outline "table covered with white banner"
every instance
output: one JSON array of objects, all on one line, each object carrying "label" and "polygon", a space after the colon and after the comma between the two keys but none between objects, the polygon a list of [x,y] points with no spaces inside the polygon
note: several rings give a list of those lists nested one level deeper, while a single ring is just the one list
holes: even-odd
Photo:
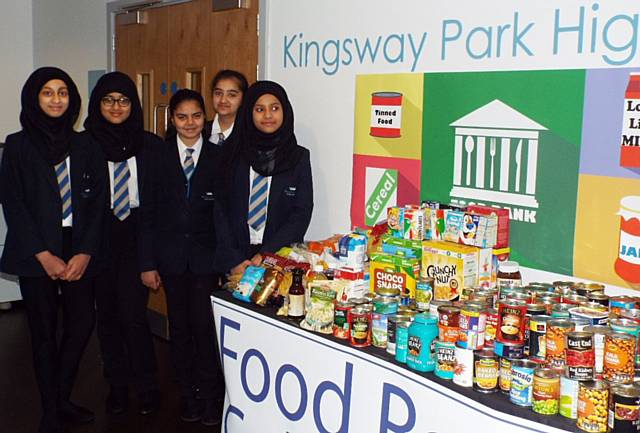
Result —
[{"label": "table covered with white banner", "polygon": [[333,433],[414,432],[418,433],[499,432],[517,433],[578,431],[574,421],[558,416],[544,416],[510,403],[504,394],[482,394],[436,377],[432,373],[420,374],[408,369],[383,350],[372,347],[363,349],[353,348],[345,341],[301,329],[296,323],[276,316],[273,308],[245,304],[234,299],[227,292],[217,292],[212,298],[215,320],[225,377],[227,396],[224,409],[222,433],[296,433]]}]

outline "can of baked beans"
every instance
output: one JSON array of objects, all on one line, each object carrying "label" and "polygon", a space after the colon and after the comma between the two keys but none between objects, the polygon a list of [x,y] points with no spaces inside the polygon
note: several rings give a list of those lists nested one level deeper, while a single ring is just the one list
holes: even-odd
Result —
[{"label": "can of baked beans", "polygon": [[570,332],[566,334],[566,360],[565,375],[569,378],[579,380],[592,380],[594,377],[595,361],[595,354],[593,338],[593,334],[586,332]]},{"label": "can of baked beans", "polygon": [[523,345],[525,341],[525,318],[527,309],[525,301],[511,300],[506,300],[499,303],[498,314],[499,312],[497,335],[497,341]]},{"label": "can of baked beans", "polygon": [[498,311],[492,308],[486,311],[486,315],[485,338],[485,343],[484,341],[486,347],[493,347],[496,337],[497,333],[497,329],[499,317]]},{"label": "can of baked beans", "polygon": [[456,363],[455,351],[456,347],[455,343],[443,341],[435,341],[435,348],[436,362],[434,374],[438,377],[448,380],[452,380],[454,376],[454,372]]},{"label": "can of baked beans", "polygon": [[630,383],[633,381],[635,370],[634,371],[636,347],[636,337],[625,333],[613,332],[605,336],[605,341],[603,371],[603,378],[609,382],[620,383]]},{"label": "can of baked beans", "polygon": [[482,393],[493,393],[498,391],[499,363],[498,358],[491,349],[487,348],[487,349],[476,351],[474,355],[474,378],[473,389]]},{"label": "can of baked beans", "polygon": [[545,355],[547,363],[551,368],[562,369],[565,365],[565,345],[566,334],[574,330],[574,324],[568,319],[555,319],[547,322],[546,342]]}]

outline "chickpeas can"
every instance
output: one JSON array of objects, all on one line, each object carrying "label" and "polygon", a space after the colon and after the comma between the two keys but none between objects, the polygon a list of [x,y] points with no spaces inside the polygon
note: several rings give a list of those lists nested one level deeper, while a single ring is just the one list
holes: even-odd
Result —
[{"label": "chickpeas can", "polygon": [[452,380],[454,376],[454,372],[456,364],[456,358],[455,353],[456,345],[450,342],[436,341],[435,346],[436,363],[434,372],[437,377],[448,380]]},{"label": "chickpeas can", "polygon": [[628,384],[630,385],[615,385],[610,388],[610,395],[608,417],[608,422],[609,432],[614,433],[636,433],[639,431],[640,417],[640,388],[636,385]]},{"label": "chickpeas can", "polygon": [[458,344],[462,347],[477,350],[484,347],[486,322],[486,314],[481,307],[467,303],[461,308],[459,322]]},{"label": "chickpeas can", "polygon": [[577,419],[578,398],[580,381],[579,381],[562,376],[560,379],[560,397],[559,414],[570,419]]},{"label": "chickpeas can", "polygon": [[614,332],[605,336],[605,341],[603,371],[603,378],[611,382],[618,383],[631,383],[634,377],[635,353],[636,351],[635,346],[636,340],[634,336],[627,334]]},{"label": "chickpeas can", "polygon": [[442,341],[455,343],[458,339],[459,332],[460,312],[460,308],[452,306],[440,306],[438,309],[438,320],[439,340]]},{"label": "chickpeas can", "polygon": [[607,384],[602,381],[587,381],[580,383],[578,399],[578,410],[577,427],[586,432],[593,433],[607,433],[607,425],[609,394],[609,389]]},{"label": "chickpeas can", "polygon": [[545,415],[553,415],[558,414],[560,393],[560,377],[557,372],[549,368],[538,368],[534,371],[533,388],[533,398],[532,407],[534,412]]},{"label": "chickpeas can", "polygon": [[538,366],[535,362],[528,360],[513,360],[511,366],[511,384],[509,396],[511,402],[517,405],[527,407],[532,406],[533,383],[534,371]]},{"label": "chickpeas can", "polygon": [[565,360],[566,334],[574,330],[574,325],[569,319],[556,319],[548,322],[547,326],[545,356],[546,361],[549,367],[559,369],[564,368],[565,364]]},{"label": "chickpeas can", "polygon": [[498,311],[499,313],[497,334],[496,341],[518,344],[524,344],[525,336],[525,318],[527,309],[525,301],[511,300],[506,300],[499,303]]},{"label": "chickpeas can", "polygon": [[569,378],[579,380],[593,380],[594,376],[595,360],[595,353],[593,341],[593,334],[586,332],[571,332],[566,335],[566,360],[565,375]]},{"label": "chickpeas can", "polygon": [[485,349],[474,352],[474,370],[473,389],[479,392],[486,393],[493,393],[498,391],[499,363],[498,358],[491,349]]},{"label": "chickpeas can", "polygon": [[474,366],[474,350],[469,349],[458,346],[456,346],[455,351],[456,365],[454,370],[453,383],[454,383],[460,386],[469,388],[473,386]]}]

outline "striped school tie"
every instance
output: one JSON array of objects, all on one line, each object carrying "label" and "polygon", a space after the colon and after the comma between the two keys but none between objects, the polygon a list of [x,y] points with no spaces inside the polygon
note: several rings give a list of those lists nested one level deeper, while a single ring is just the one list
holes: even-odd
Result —
[{"label": "striped school tie", "polygon": [[224,144],[225,140],[225,137],[223,133],[221,132],[219,132],[218,135],[218,140],[217,145],[221,145]]},{"label": "striped school tie", "polygon": [[258,231],[262,229],[266,221],[267,202],[268,196],[267,192],[268,190],[268,185],[267,178],[255,172],[255,176],[252,183],[251,193],[249,202],[248,223],[254,230]]},{"label": "striped school tie", "polygon": [[130,176],[129,166],[128,166],[127,160],[115,163],[114,174],[114,198],[113,213],[120,221],[124,221],[130,214],[130,203],[128,183]]},{"label": "striped school tie", "polygon": [[60,195],[62,202],[62,218],[65,219],[72,214],[72,202],[70,182],[68,167],[65,159],[54,166],[57,180],[59,188]]},{"label": "striped school tie", "polygon": [[194,149],[190,148],[186,148],[186,155],[185,159],[183,163],[183,168],[184,174],[188,182],[191,178],[195,169],[195,165],[194,160],[192,154],[193,156]]}]

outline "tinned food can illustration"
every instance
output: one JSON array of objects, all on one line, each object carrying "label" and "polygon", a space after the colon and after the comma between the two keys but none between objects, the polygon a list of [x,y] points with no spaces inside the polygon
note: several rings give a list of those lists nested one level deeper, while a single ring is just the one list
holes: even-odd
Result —
[{"label": "tinned food can illustration", "polygon": [[372,94],[371,105],[371,112],[370,135],[374,137],[389,138],[397,138],[401,137],[402,112],[402,103],[403,97],[402,93],[389,91],[377,92]]}]

